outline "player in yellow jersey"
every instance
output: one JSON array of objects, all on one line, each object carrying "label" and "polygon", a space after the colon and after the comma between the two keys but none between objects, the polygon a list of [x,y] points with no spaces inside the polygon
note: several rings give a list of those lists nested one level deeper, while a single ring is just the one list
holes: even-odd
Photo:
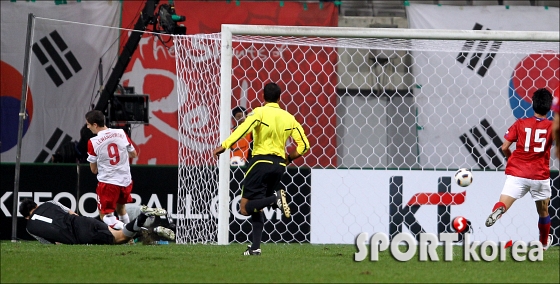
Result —
[{"label": "player in yellow jersey", "polygon": [[[264,106],[255,108],[227,139],[212,152],[216,157],[251,132],[253,139],[253,145],[252,156],[243,182],[240,206],[240,213],[246,216],[251,216],[252,229],[252,245],[245,251],[244,255],[261,255],[260,245],[264,223],[263,208],[268,206],[279,207],[288,219],[290,215],[290,209],[287,203],[285,190],[279,188],[281,179],[287,164],[308,152],[310,147],[309,142],[301,125],[292,114],[280,108],[279,104],[281,89],[276,83],[269,83],[264,86],[263,95],[265,102]],[[288,154],[285,153],[286,143],[290,136],[298,146]]]}]

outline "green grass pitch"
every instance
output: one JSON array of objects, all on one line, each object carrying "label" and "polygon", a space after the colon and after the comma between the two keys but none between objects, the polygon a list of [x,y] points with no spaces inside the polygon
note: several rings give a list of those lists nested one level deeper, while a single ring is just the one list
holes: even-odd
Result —
[{"label": "green grass pitch", "polygon": [[243,283],[248,282],[403,282],[445,283],[456,282],[478,283],[487,282],[511,283],[515,282],[536,283],[560,283],[560,250],[557,245],[544,252],[544,260],[540,262],[515,262],[509,255],[505,262],[496,261],[463,262],[462,247],[454,247],[454,262],[443,262],[443,249],[438,248],[440,262],[420,262],[417,257],[408,262],[395,261],[388,252],[381,252],[379,262],[369,262],[369,256],[362,262],[354,262],[355,245],[269,244],[262,244],[262,256],[243,256],[246,245],[234,244],[225,246],[211,245],[144,245],[140,244],[111,246],[61,245],[42,245],[35,241],[19,242],[1,241],[1,282],[66,283],[100,283],[229,282]]}]

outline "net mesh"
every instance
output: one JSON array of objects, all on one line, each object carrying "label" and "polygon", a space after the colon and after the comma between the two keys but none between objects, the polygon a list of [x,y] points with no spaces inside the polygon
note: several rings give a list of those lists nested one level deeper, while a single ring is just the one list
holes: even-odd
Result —
[{"label": "net mesh", "polygon": [[218,180],[217,179],[217,169],[212,162],[212,150],[218,143],[219,104],[214,103],[219,101],[220,96],[219,77],[220,61],[216,54],[219,50],[219,42],[215,38],[202,36],[195,36],[187,38],[175,40],[177,70],[181,70],[177,77],[177,92],[179,96],[179,125],[178,129],[179,149],[179,195],[177,207],[178,224],[177,228],[178,242],[201,243],[212,242],[216,241],[217,224],[216,201]]},{"label": "net mesh", "polygon": [[[516,119],[534,115],[529,100],[536,89],[546,87],[553,90],[559,86],[559,47],[557,42],[523,42],[287,37],[233,35],[231,109],[241,105],[250,111],[264,103],[260,92],[266,82],[277,82],[283,90],[281,105],[301,122],[312,145],[310,153],[287,168],[282,184],[289,196],[293,213],[291,220],[282,218],[279,210],[264,208],[265,224],[264,242],[353,243],[357,234],[364,231],[398,233],[404,230],[416,235],[421,232],[452,232],[451,218],[462,215],[471,221],[475,239],[528,238],[523,231],[537,238],[536,213],[529,197],[515,208],[528,207],[535,218],[524,218],[525,211],[510,211],[495,227],[485,228],[481,225],[499,196],[504,179],[505,159],[500,149],[505,131]],[[211,157],[211,151],[219,142],[219,119],[220,115],[233,116],[230,112],[220,114],[220,34],[175,36],[179,105],[179,161],[178,242],[216,242],[217,160]],[[250,240],[251,226],[247,218],[238,213],[242,179],[247,167],[242,158],[233,159],[230,178],[230,242],[246,242]],[[467,189],[458,187],[453,180],[454,172],[461,167],[474,170],[475,182]],[[560,203],[557,187],[553,186],[551,203],[552,233],[559,234],[558,210]],[[554,158],[550,165],[554,171],[559,168]],[[287,152],[295,147],[288,141]],[[232,129],[236,122],[232,117]]]}]

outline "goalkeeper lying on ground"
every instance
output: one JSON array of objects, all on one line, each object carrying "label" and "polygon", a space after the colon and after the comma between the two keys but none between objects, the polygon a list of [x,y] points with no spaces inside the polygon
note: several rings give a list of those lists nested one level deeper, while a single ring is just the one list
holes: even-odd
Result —
[{"label": "goalkeeper lying on ground", "polygon": [[[29,234],[44,244],[118,244],[125,243],[131,240],[144,228],[148,228],[153,224],[155,216],[163,216],[168,213],[165,209],[142,206],[141,211],[137,218],[126,224],[122,230],[115,230],[111,228],[106,224],[98,219],[82,216],[80,216],[65,206],[55,201],[49,201],[39,205],[29,199],[24,199],[19,207],[19,212],[28,220],[26,228]],[[175,240],[175,233],[171,230],[161,226],[150,229],[158,235],[170,240]]]}]

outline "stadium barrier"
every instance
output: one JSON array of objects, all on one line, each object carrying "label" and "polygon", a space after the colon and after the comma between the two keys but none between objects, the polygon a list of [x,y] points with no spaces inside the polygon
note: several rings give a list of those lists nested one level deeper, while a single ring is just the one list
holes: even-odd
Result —
[{"label": "stadium barrier", "polygon": [[[352,222],[342,229],[339,225],[335,227],[335,218],[328,216],[347,209],[341,206],[329,207],[320,199],[327,200],[324,195],[311,196],[312,171],[307,168],[289,167],[283,181],[293,198],[290,205],[296,214],[288,221],[280,219],[280,213],[265,209],[265,216],[268,220],[265,224],[263,241],[277,243],[287,242],[296,243],[323,243],[328,241],[330,236],[333,243],[345,243],[345,239],[339,239],[338,235],[321,232],[325,226],[318,226],[312,235],[312,225],[322,219],[331,219],[331,229],[345,230],[351,232]],[[20,199],[29,198],[42,202],[54,199],[86,216],[94,217],[98,215],[96,211],[95,189],[97,181],[87,165],[79,165],[79,175],[75,164],[23,164],[20,188]],[[134,182],[133,196],[135,203],[168,208],[174,219],[177,219],[177,176],[178,168],[174,166],[140,166],[132,165],[131,170]],[[248,242],[251,225],[238,212],[240,188],[236,181],[242,177],[244,168],[231,167],[232,181],[230,185],[230,227],[229,242]],[[0,206],[2,213],[0,239],[11,239],[11,212],[13,197],[12,191],[15,165],[10,163],[1,163],[0,168],[1,175],[0,184],[2,189]],[[560,206],[559,190],[560,182],[558,171],[551,171],[553,195],[550,206],[552,213]],[[557,214],[551,214],[551,231],[555,236],[555,244],[560,237],[560,219]],[[472,187],[465,188],[471,193],[479,187],[486,188],[480,181],[481,173],[503,175],[503,172],[480,172],[474,172],[475,180]],[[25,220],[20,216],[17,226],[17,239],[32,240],[25,230]],[[519,223],[535,224],[536,213],[525,216],[517,216]],[[388,222],[391,215],[388,200],[380,200],[387,203],[386,207],[370,205],[369,207],[380,207],[386,216],[378,216]],[[511,214],[520,210],[521,204],[515,204]],[[368,206],[353,206],[364,202],[357,200],[348,207],[366,207]],[[191,211],[188,218],[203,218]],[[384,175],[386,171],[369,171],[370,173]],[[403,183],[405,191],[410,189],[405,179]],[[399,171],[405,178],[410,171]],[[405,203],[410,194],[405,192]],[[476,230],[481,224],[473,224]],[[532,202],[529,197],[525,197],[527,202]],[[392,187],[388,187],[386,191],[390,193]],[[427,225],[421,219],[420,223]],[[429,218],[435,220],[434,215]],[[384,231],[377,228],[373,230]]]}]

